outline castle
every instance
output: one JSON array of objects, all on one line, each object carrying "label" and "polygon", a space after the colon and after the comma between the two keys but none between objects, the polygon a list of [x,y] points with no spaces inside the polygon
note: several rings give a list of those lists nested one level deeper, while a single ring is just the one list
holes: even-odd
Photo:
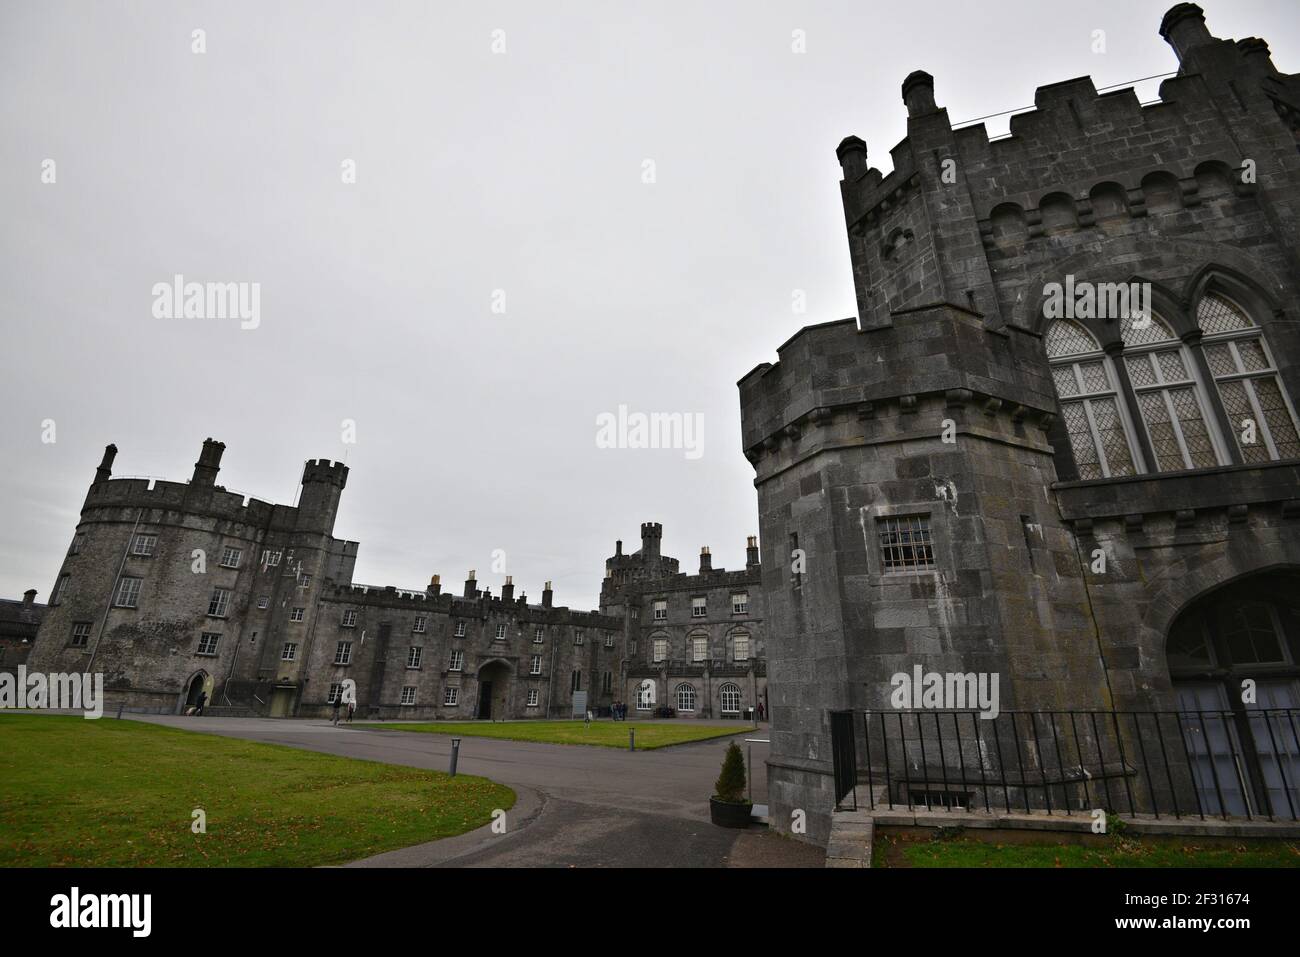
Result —
[{"label": "castle", "polygon": [[[1159,27],[1178,57],[1178,74],[1161,82],[1159,102],[1140,104],[1131,88],[1099,93],[1086,76],[1037,89],[1034,110],[1011,117],[1009,137],[990,140],[982,124],[954,129],[927,73],[912,73],[902,85],[908,137],[893,149],[889,175],[869,166],[865,142],[851,136],[838,145],[843,203],[860,318],[803,328],[739,382],[744,450],[757,475],[772,722],[768,797],[775,827],[805,808],[812,838],[825,841],[833,803],[829,710],[889,708],[890,676],[922,665],[926,671],[1000,674],[1002,709],[1243,709],[1242,681],[1256,682],[1259,706],[1300,706],[1300,448],[1294,399],[1300,392],[1300,76],[1279,74],[1262,39],[1217,40],[1195,4],[1179,3]],[[1065,283],[1098,290],[1136,284],[1150,290],[1150,313],[1099,309],[1099,298],[1061,317],[1051,297]],[[1224,802],[1281,801],[1277,768],[1261,761]],[[1249,758],[1251,722],[1237,728]]]},{"label": "castle", "polygon": [[104,672],[108,706],[175,713],[205,698],[211,711],[276,716],[328,716],[351,680],[361,718],[527,718],[606,712],[616,702],[626,702],[634,715],[670,708],[672,716],[739,718],[757,707],[765,691],[757,551],[751,539],[746,572],[712,570],[705,547],[700,575],[678,574],[676,560],[659,555],[662,525],[647,523],[640,553],[610,559],[599,612],[555,606],[549,581],[535,604],[507,578],[495,597],[470,571],[460,595],[444,593],[437,574],[423,592],[353,583],[358,544],[332,536],[349,469],[339,462],[307,461],[296,506],[273,505],[227,491],[216,483],[225,446],[208,438],[188,483],[112,478],[117,447],[108,445],[89,490],[28,667],[43,672]]},{"label": "castle", "polygon": [[991,140],[982,124],[953,128],[928,73],[911,73],[901,87],[908,127],[887,175],[869,165],[865,142],[850,136],[836,149],[859,317],[802,328],[738,383],[744,453],[755,469],[760,536],[750,540],[744,570],[713,569],[706,549],[693,576],[660,551],[661,526],[642,525],[640,550],[608,559],[598,612],[517,599],[510,581],[493,597],[470,575],[460,596],[352,584],[357,545],[332,536],[346,466],[309,461],[296,508],[245,500],[214,485],[222,446],[207,441],[189,484],[111,479],[112,446],[93,484],[30,661],[45,671],[105,670],[108,692],[136,705],[175,710],[207,688],[214,701],[269,714],[321,715],[349,677],[366,716],[539,717],[625,700],[633,712],[728,717],[762,706],[770,718],[769,819],[783,831],[803,812],[809,840],[826,842],[834,802],[831,711],[888,708],[892,675],[924,671],[998,676],[1002,710],[1233,711],[1244,761],[1231,791],[1220,791],[1216,767],[1239,754],[1207,733],[1199,755],[1224,813],[1300,795],[1300,754],[1267,752],[1247,707],[1300,707],[1300,440],[1294,399],[1300,388],[1300,75],[1279,74],[1262,39],[1215,39],[1196,4],[1178,3],[1159,25],[1179,62],[1154,103],[1140,103],[1131,88],[1099,92],[1086,76],[1038,88],[1033,111],[1012,116],[1009,136]]}]

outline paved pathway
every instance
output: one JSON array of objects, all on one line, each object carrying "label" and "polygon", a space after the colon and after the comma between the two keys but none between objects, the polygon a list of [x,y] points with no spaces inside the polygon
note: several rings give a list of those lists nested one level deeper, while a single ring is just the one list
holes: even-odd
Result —
[{"label": "paved pathway", "polygon": [[[457,770],[510,785],[519,795],[519,803],[507,816],[507,834],[498,835],[485,828],[460,837],[380,855],[358,864],[378,866],[717,866],[759,861],[767,866],[821,866],[822,852],[762,830],[728,831],[709,823],[708,802],[729,737],[636,753],[611,748],[540,744],[463,736]],[[451,740],[447,735],[334,727],[328,721],[249,718],[194,718],[139,715],[135,719],[208,733],[274,743],[345,756],[440,770],[448,768]],[[766,744],[753,744],[754,802],[766,803]],[[766,728],[741,727],[734,739],[745,749],[744,737],[766,738]]]}]

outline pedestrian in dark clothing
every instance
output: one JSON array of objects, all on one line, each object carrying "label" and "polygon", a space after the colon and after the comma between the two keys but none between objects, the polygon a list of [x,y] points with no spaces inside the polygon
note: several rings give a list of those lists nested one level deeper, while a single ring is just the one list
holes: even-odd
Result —
[{"label": "pedestrian in dark clothing", "polygon": [[199,716],[202,714],[207,697],[206,692],[201,691],[197,699],[194,712],[194,716]]},{"label": "pedestrian in dark clothing", "polygon": [[332,702],[332,723],[337,726],[341,703],[341,695],[336,695]]}]

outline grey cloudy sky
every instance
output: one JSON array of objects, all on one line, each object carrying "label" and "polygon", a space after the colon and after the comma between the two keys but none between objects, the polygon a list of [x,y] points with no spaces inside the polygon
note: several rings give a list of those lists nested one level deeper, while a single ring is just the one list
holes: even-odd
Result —
[{"label": "grey cloudy sky", "polygon": [[[1035,86],[1089,73],[1100,87],[1177,68],[1157,25],[1172,1],[875,3],[865,2],[274,3],[4,2],[0,3],[0,302],[5,360],[0,378],[0,596],[35,587],[47,598],[104,444],[118,444],[117,474],[187,479],[206,435],[228,444],[219,483],[269,501],[292,502],[304,458],[345,458],[352,470],[335,533],[361,542],[357,581],[420,588],[434,571],[457,590],[468,567],[499,592],[490,553],[502,548],[517,586],[537,599],[544,579],[555,579],[556,603],[595,608],[604,561],[619,536],[634,550],[642,520],[665,524],[664,549],[693,571],[700,545],[711,545],[716,566],[743,566],[745,536],[758,530],[751,468],[740,452],[736,381],[803,325],[855,314],[834,147],[846,133],[862,135],[878,168],[906,131],[899,84],[912,69],[928,69],[953,121],[1032,104]],[[154,319],[152,286],[179,273],[192,280],[261,283],[261,326],[242,331],[236,319]],[[1207,22],[1217,37],[1265,37],[1281,70],[1300,70],[1300,19],[1291,0],[1207,0]],[[633,411],[703,414],[703,452],[597,449],[596,417],[623,404]],[[206,30],[207,53],[191,53],[191,30]],[[56,160],[57,183],[41,183],[43,160]],[[356,444],[342,442],[341,420],[356,420]],[[357,183],[341,182],[343,160],[356,160]],[[806,53],[792,52],[792,31],[804,30]],[[41,442],[45,419],[55,420],[56,442]],[[492,313],[493,291],[505,291],[505,314]],[[1093,30],[1105,30],[1106,52],[1093,52]],[[792,309],[795,289],[806,292],[806,313]],[[504,31],[505,53],[493,53],[493,30]]]}]

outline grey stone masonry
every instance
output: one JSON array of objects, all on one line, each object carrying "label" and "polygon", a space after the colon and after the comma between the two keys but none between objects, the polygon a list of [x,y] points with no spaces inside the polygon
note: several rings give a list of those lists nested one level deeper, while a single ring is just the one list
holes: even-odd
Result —
[{"label": "grey stone masonry", "polygon": [[611,704],[621,683],[625,643],[622,619],[555,606],[548,582],[540,604],[529,603],[508,578],[499,598],[479,588],[472,572],[463,598],[442,593],[437,576],[423,592],[352,584],[358,544],[333,537],[334,521],[349,469],[323,459],[306,462],[297,506],[287,507],[245,498],[216,485],[224,445],[208,439],[189,483],[111,478],[117,448],[109,446],[88,491],[74,537],[27,664],[42,672],[104,672],[108,706],[175,713],[205,692],[208,704],[279,716],[328,715],[345,681],[354,682],[361,717],[476,718],[570,716],[575,690],[588,691],[591,704]]},{"label": "grey stone masonry", "polygon": [[766,670],[766,627],[757,538],[747,540],[745,570],[730,571],[714,567],[707,545],[701,549],[698,574],[679,572],[679,561],[661,554],[662,525],[648,522],[642,526],[642,548],[633,554],[624,554],[621,541],[616,543],[615,555],[607,560],[601,596],[601,612],[620,618],[629,637],[626,666],[619,695],[633,718],[667,706],[681,718],[740,718],[769,709]]},{"label": "grey stone masonry", "polygon": [[[867,143],[851,135],[836,149],[859,318],[805,327],[739,382],[743,449],[756,472],[772,719],[769,797],[773,826],[786,830],[795,811],[807,812],[807,840],[827,841],[832,804],[829,709],[890,707],[890,675],[911,670],[998,674],[1002,709],[1173,709],[1180,702],[1165,647],[1175,621],[1195,600],[1241,578],[1300,571],[1300,451],[1293,398],[1300,389],[1300,77],[1278,73],[1263,41],[1215,39],[1195,3],[1171,8],[1159,28],[1178,58],[1178,73],[1162,82],[1158,103],[1141,104],[1131,88],[1099,92],[1087,76],[1038,88],[1033,110],[1012,116],[1009,136],[991,141],[981,123],[954,129],[927,73],[917,70],[902,83],[908,136],[892,150],[888,175],[869,165]],[[1136,335],[1132,315],[1081,312],[1071,329],[1073,352],[1046,354],[1054,285],[1124,284],[1148,290],[1157,334]],[[1300,667],[1289,654],[1260,671],[1283,702]],[[1184,686],[1189,694],[1232,678],[1221,662]],[[1234,311],[1230,333],[1216,327],[1206,308]],[[1242,380],[1260,376],[1249,408]],[[1270,423],[1271,445],[1247,437]]]}]

